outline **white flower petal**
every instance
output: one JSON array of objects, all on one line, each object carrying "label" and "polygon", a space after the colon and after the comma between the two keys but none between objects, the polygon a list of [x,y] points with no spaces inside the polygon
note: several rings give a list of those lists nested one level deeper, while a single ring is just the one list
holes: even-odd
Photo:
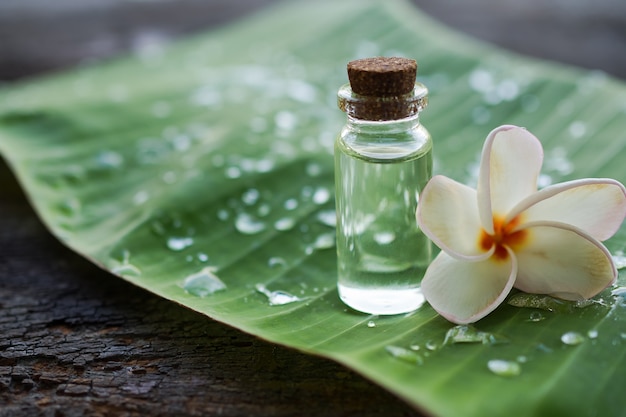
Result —
[{"label": "white flower petal", "polygon": [[606,248],[598,241],[581,230],[571,226],[555,223],[546,222],[541,225],[535,225],[527,229],[529,233],[527,245],[516,251],[519,269],[515,287],[529,293],[548,294],[569,300],[586,299],[594,296],[616,281],[617,273],[610,254]]},{"label": "white flower petal", "polygon": [[483,259],[491,255],[479,246],[479,239],[481,235],[481,227],[476,202],[476,190],[459,183],[444,176],[435,176],[428,183],[421,194],[416,215],[418,224],[424,233],[439,247],[450,255],[456,258],[470,260]]},{"label": "white flower petal", "polygon": [[505,125],[495,129],[489,134],[485,142],[482,153],[477,189],[478,197],[479,213],[483,227],[489,234],[493,233],[492,223],[494,216],[504,216],[520,201],[536,191],[538,178],[543,160],[543,152],[541,144],[536,137],[523,128],[509,125]]},{"label": "white flower petal", "polygon": [[498,261],[491,259],[475,262],[460,261],[448,256],[445,252],[441,252],[430,265],[421,283],[421,289],[426,299],[437,312],[450,321],[459,324],[465,324],[477,321],[488,314],[501,304],[510,291],[514,283],[517,269],[515,257],[511,252],[506,260]]},{"label": "white flower petal", "polygon": [[530,223],[540,221],[549,221],[569,224],[581,229],[600,241],[606,240],[616,233],[626,216],[626,190],[622,184],[612,179],[583,179],[553,185],[545,188],[531,195],[515,207],[509,214],[507,221],[523,212],[523,223]]}]

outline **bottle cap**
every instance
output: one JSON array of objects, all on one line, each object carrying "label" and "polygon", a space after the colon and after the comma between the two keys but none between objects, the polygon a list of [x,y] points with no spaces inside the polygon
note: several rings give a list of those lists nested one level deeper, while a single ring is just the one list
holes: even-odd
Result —
[{"label": "bottle cap", "polygon": [[410,93],[414,89],[417,70],[417,64],[415,60],[397,57],[375,57],[356,60],[349,62],[347,66],[348,76],[351,88],[354,93],[365,96],[381,97],[402,95]]}]

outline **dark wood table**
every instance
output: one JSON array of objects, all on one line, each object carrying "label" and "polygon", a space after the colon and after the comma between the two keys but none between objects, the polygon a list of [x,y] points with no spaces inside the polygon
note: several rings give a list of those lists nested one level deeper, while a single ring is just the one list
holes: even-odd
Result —
[{"label": "dark wood table", "polygon": [[[376,386],[333,362],[269,344],[150,294],[104,272],[59,244],[42,226],[6,165],[0,162],[0,416],[197,416],[204,415],[253,416],[420,416],[418,412]],[[86,59],[103,59],[130,49],[145,35],[171,38],[223,24],[276,1],[266,0],[164,0],[160,1],[96,0],[1,0],[0,5],[0,80],[11,80],[70,67]],[[524,2],[505,0],[438,1],[415,0],[424,10],[463,31],[525,53],[601,70],[626,79],[626,3],[621,0],[570,1],[538,0]]]}]

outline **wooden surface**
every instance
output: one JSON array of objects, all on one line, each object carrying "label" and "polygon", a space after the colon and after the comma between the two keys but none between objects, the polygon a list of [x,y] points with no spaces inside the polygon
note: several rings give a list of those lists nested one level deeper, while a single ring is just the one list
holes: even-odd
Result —
[{"label": "wooden surface", "polygon": [[[355,374],[327,360],[303,354],[262,341],[156,297],[102,271],[62,246],[43,228],[5,164],[0,162],[0,416],[189,416],[212,415],[241,416],[419,416],[417,412],[389,394]],[[276,1],[266,0],[228,1],[181,0],[143,1],[114,0],[1,0],[0,5],[0,80],[15,79],[78,65],[81,61],[105,58],[141,46],[142,42],[160,41],[219,25]],[[475,35],[530,54],[600,69],[626,79],[626,3],[621,0],[578,1],[536,0],[524,2],[509,0],[469,0],[460,5],[457,0],[415,0],[421,7],[446,22]]]}]

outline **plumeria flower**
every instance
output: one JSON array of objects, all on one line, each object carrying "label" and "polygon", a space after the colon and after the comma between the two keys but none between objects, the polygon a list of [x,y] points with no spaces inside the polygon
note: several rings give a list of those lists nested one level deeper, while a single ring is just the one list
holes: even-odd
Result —
[{"label": "plumeria flower", "polygon": [[566,300],[577,300],[591,298],[616,281],[617,272],[610,253],[601,242],[616,234],[626,215],[626,190],[622,184],[612,179],[585,179],[559,183],[537,191],[537,182],[543,159],[543,151],[539,140],[523,128],[507,125],[495,129],[488,136],[483,148],[476,190],[444,176],[434,176],[422,192],[417,213],[417,221],[424,233],[442,250],[428,268],[421,285],[424,296],[434,309],[449,321],[461,324],[472,323],[484,317],[502,303],[513,287],[529,293],[546,294]]}]

